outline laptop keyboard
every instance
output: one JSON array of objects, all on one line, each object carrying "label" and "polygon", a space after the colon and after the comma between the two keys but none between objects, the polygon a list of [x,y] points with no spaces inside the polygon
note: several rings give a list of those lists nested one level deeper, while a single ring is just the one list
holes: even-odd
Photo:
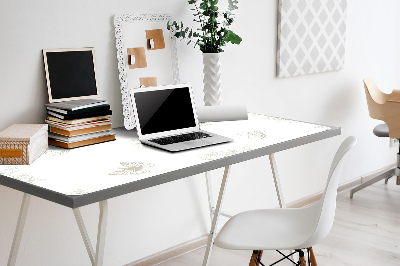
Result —
[{"label": "laptop keyboard", "polygon": [[156,143],[160,145],[166,145],[176,143],[193,140],[206,138],[212,136],[208,134],[203,132],[192,132],[194,133],[190,133],[172,136],[154,139],[149,140],[149,141]]}]

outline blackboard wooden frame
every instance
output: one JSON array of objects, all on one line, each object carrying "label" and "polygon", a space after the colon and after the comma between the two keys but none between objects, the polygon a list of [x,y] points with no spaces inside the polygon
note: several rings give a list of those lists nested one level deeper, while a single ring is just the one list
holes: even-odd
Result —
[{"label": "blackboard wooden frame", "polygon": [[[85,48],[72,48],[50,49],[43,49],[43,57],[44,61],[46,78],[48,91],[49,101],[51,103],[68,101],[82,99],[97,99],[98,97],[98,86],[96,66],[95,51],[93,47],[89,47]],[[52,53],[75,52],[81,52],[84,51],[89,51],[92,53],[93,63],[94,78],[95,88],[95,93],[88,95],[81,95],[73,97],[58,98],[54,98],[51,86],[49,70],[48,58],[47,53]]]}]

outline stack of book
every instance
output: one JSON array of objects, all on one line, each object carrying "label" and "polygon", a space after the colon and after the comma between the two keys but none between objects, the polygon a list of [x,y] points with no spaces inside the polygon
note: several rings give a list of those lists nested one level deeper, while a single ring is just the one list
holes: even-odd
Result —
[{"label": "stack of book", "polygon": [[46,123],[49,125],[49,144],[65,148],[73,148],[114,140],[115,140],[115,136],[111,130],[111,113],[110,106],[107,101],[90,99],[86,99],[82,100],[79,100],[56,103],[45,104],[47,115]]}]

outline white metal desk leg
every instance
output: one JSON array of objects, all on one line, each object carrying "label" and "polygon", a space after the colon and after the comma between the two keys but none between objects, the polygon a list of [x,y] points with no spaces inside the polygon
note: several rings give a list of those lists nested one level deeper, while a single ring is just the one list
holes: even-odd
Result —
[{"label": "white metal desk leg", "polygon": [[283,197],[283,193],[282,190],[278,173],[276,163],[274,154],[273,153],[269,155],[269,159],[273,176],[276,190],[279,204],[280,208],[286,208],[286,205]]},{"label": "white metal desk leg", "polygon": [[207,187],[208,199],[209,205],[210,217],[211,223],[213,219],[213,213],[214,209],[213,204],[214,203],[213,196],[211,180],[210,172],[208,170],[207,172],[205,172],[206,185]]},{"label": "white metal desk leg", "polygon": [[9,255],[8,266],[14,266],[16,262],[18,251],[22,237],[22,235],[26,219],[30,201],[31,195],[24,193],[23,199],[21,205],[19,216],[16,228],[12,245],[11,250]]},{"label": "white metal desk leg", "polygon": [[91,242],[86,229],[84,222],[79,209],[77,208],[78,209],[73,209],[74,215],[80,231],[82,237],[92,265],[94,265],[95,261],[94,260],[94,253]]},{"label": "white metal desk leg", "polygon": [[221,207],[227,182],[228,174],[229,176],[230,166],[226,166],[221,184],[220,190],[216,207],[214,215],[212,221],[211,229],[209,237],[203,262],[203,266],[207,266],[208,265],[211,254],[212,247],[215,237],[215,232],[220,214]]},{"label": "white metal desk leg", "polygon": [[102,266],[103,262],[105,242],[108,209],[107,200],[99,202],[100,211],[99,215],[98,230],[97,238],[96,253],[94,253],[92,245],[89,237],[87,233],[86,228],[79,209],[74,209],[73,211],[80,231],[92,265],[97,266]]},{"label": "white metal desk leg", "polygon": [[106,231],[107,221],[108,207],[107,200],[106,200],[99,202],[100,208],[99,221],[98,225],[98,229],[97,242],[96,251],[95,266],[102,266],[103,264],[104,251],[105,243]]},{"label": "white metal desk leg", "polygon": [[[276,164],[275,157],[273,153],[269,155],[269,159],[273,176],[276,190],[279,204],[280,206],[280,208],[286,208],[286,205],[283,196],[283,192],[281,186],[279,177]],[[291,259],[294,260],[294,256],[292,255],[291,254]],[[289,254],[293,252],[292,250],[289,250]]]}]

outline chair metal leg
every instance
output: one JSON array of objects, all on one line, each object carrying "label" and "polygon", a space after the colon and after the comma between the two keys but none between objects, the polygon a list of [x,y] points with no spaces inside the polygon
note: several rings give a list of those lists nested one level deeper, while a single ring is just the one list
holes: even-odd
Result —
[{"label": "chair metal leg", "polygon": [[386,179],[391,177],[395,175],[395,170],[396,172],[397,167],[395,167],[371,179],[366,182],[359,185],[352,189],[351,188],[350,194],[350,198],[353,198],[354,193],[377,182],[383,179]]},{"label": "chair metal leg", "polygon": [[385,179],[385,184],[387,184],[389,179],[393,176],[396,176],[396,185],[400,185],[400,145],[399,147],[399,151],[397,154],[397,167],[395,167],[389,170],[362,184],[354,188],[350,191],[350,198],[353,198],[354,193],[380,180]]},{"label": "chair metal leg", "polygon": [[298,265],[299,264],[295,262],[293,258],[293,256],[294,254],[299,252],[301,250],[296,250],[287,255],[286,255],[279,250],[276,250],[277,252],[283,256],[283,258],[281,258],[281,259],[277,261],[272,264],[270,264],[270,266],[275,265],[282,261],[286,259],[293,263],[294,265]]},{"label": "chair metal leg", "polygon": [[11,249],[7,266],[14,266],[16,262],[18,252],[20,244],[22,237],[24,227],[28,211],[31,195],[24,193],[23,199],[21,205],[19,216],[17,224]]},{"label": "chair metal leg", "polygon": [[306,261],[304,254],[304,253],[301,249],[299,252],[299,260],[298,264],[301,266],[307,266]]},{"label": "chair metal leg", "polygon": [[230,166],[226,166],[225,169],[221,184],[220,190],[217,203],[213,217],[210,233],[207,244],[206,249],[206,250],[202,266],[206,266],[209,264],[209,260],[211,256],[212,247],[215,237],[215,232],[220,214],[220,212],[225,191],[230,170]]},{"label": "chair metal leg", "polygon": [[315,255],[312,247],[309,247],[308,249],[310,252],[310,258],[311,266],[318,266],[317,263]]},{"label": "chair metal leg", "polygon": [[[399,151],[397,155],[397,168],[395,172],[396,177],[397,175],[396,180],[396,185],[400,185],[400,145],[399,147]],[[398,139],[399,140],[400,142],[400,139]]]}]

